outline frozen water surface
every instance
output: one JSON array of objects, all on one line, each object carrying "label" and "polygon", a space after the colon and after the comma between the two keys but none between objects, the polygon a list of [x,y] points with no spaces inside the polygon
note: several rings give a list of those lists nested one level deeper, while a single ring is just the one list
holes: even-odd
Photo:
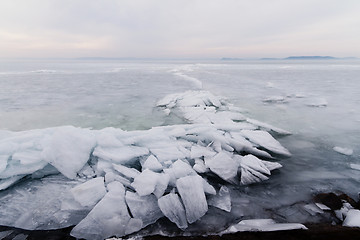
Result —
[{"label": "frozen water surface", "polygon": [[[173,61],[127,61],[41,60],[0,60],[0,224],[27,229],[52,229],[76,225],[72,233],[76,237],[99,239],[112,236],[120,237],[141,230],[136,234],[191,234],[222,231],[233,225],[234,229],[269,229],[302,228],[296,224],[281,225],[280,223],[315,222],[323,218],[307,203],[316,192],[343,191],[357,200],[360,180],[359,170],[360,160],[360,93],[360,61],[220,61],[195,62]],[[358,225],[358,213],[352,211],[346,221],[347,225]],[[234,225],[243,219],[260,219],[238,225]],[[157,221],[165,217],[169,221]]]}]

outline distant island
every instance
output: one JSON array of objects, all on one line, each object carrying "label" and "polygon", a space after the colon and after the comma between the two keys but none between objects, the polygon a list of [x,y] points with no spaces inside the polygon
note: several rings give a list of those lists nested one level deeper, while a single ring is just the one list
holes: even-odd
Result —
[{"label": "distant island", "polygon": [[331,56],[288,56],[290,57],[282,58],[265,58],[253,59],[235,58],[231,58],[227,57],[221,58],[221,60],[226,61],[230,61],[247,60],[270,60],[268,61],[275,60],[355,60],[360,58],[353,57],[349,57],[339,58]]},{"label": "distant island", "polygon": [[285,60],[327,60],[338,59],[338,58],[330,56],[291,56],[284,59]]}]

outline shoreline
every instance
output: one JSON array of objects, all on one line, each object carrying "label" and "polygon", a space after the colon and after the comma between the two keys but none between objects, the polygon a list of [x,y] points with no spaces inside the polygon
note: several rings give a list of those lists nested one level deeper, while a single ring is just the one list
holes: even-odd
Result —
[{"label": "shoreline", "polygon": [[[290,230],[266,232],[240,232],[229,234],[225,234],[221,236],[217,235],[199,236],[179,236],[171,237],[156,235],[143,237],[144,240],[163,240],[167,239],[178,240],[184,240],[188,239],[197,240],[209,239],[214,240],[219,240],[223,239],[232,240],[263,240],[267,239],[288,240],[298,240],[302,239],[321,240],[337,240],[342,238],[347,239],[355,239],[360,237],[360,228],[346,227],[339,225],[334,225],[323,223],[308,223],[304,224],[309,230]],[[69,235],[73,226],[68,228],[53,230],[26,230],[10,227],[0,226],[0,236],[3,240],[12,239],[20,235],[25,237],[20,239],[35,240],[40,239],[55,240],[63,239],[70,240],[77,239]],[[12,231],[5,237],[1,235],[1,234],[7,231]]]}]

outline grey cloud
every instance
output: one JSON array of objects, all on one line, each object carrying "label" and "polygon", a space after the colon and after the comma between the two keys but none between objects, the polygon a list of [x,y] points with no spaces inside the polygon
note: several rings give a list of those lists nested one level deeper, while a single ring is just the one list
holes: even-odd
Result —
[{"label": "grey cloud", "polygon": [[[324,42],[316,51],[328,55],[336,47],[338,54],[343,47],[340,43],[343,39],[336,37],[337,41],[329,41],[328,36],[345,36],[360,41],[360,34],[354,29],[346,28],[347,25],[356,25],[360,21],[358,15],[360,8],[360,1],[322,0],[274,0],[270,1],[264,0],[244,1],[238,0],[105,0],[2,0],[0,4],[0,44],[0,52],[5,56],[21,57],[21,53],[27,56],[74,57],[88,55],[93,55],[112,57],[130,56],[139,57],[213,57],[230,56],[249,57],[263,55],[270,56],[287,55],[289,51],[301,53],[304,41]],[[344,56],[348,54],[348,46],[343,51]]]}]

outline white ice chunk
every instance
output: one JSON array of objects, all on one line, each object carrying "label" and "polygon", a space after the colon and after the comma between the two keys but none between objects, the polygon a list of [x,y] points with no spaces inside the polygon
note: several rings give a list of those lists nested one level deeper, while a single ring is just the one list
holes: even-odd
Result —
[{"label": "white ice chunk", "polygon": [[277,127],[275,127],[269,124],[253,119],[247,118],[246,121],[252,124],[256,125],[265,129],[268,131],[273,131],[279,134],[286,135],[290,135],[291,133],[287,131]]},{"label": "white ice chunk", "polygon": [[72,198],[70,199],[66,199],[61,202],[61,210],[64,211],[73,211],[73,210],[75,211],[84,210],[84,207],[79,203]]},{"label": "white ice chunk", "polygon": [[132,193],[134,192],[127,191],[125,196],[127,204],[133,217],[139,219],[141,219],[143,223],[143,228],[150,224],[154,223],[160,218],[164,215],[163,214],[160,209],[158,205],[158,201],[155,195],[149,195],[141,197],[136,193]]},{"label": "white ice chunk", "polygon": [[21,176],[15,176],[8,178],[4,179],[0,179],[0,190],[2,190],[6,189],[15,183],[19,180],[25,176],[23,175],[19,175]]},{"label": "white ice chunk", "polygon": [[90,130],[81,129],[68,126],[70,127],[63,127],[57,128],[54,134],[48,140],[45,145],[42,155],[43,159],[48,162],[56,168],[64,175],[69,178],[74,179],[78,171],[82,169],[82,168],[89,159],[90,154],[96,143],[94,135]]},{"label": "white ice chunk", "polygon": [[[215,114],[215,110],[213,109],[205,109],[202,107],[183,107],[182,110],[183,117],[189,122],[192,123],[197,123],[208,124],[212,123],[211,118],[211,116]],[[211,111],[210,113],[208,112]]]},{"label": "white ice chunk", "polygon": [[110,131],[110,127],[101,131],[97,132],[96,138],[97,140],[97,144],[98,146],[107,147],[119,147],[124,146],[124,143],[123,143],[116,138],[116,132],[121,131],[120,129],[111,129],[113,131]]},{"label": "white ice chunk", "polygon": [[291,153],[286,149],[266,131],[256,130],[255,131],[249,130],[243,130],[242,129],[241,134],[252,142],[256,143],[257,144],[274,153],[290,157]]},{"label": "white ice chunk", "polygon": [[261,160],[264,165],[265,165],[268,170],[273,171],[273,170],[281,168],[282,166],[281,164],[277,162],[273,162],[262,160]]},{"label": "white ice chunk", "polygon": [[203,179],[199,176],[187,176],[181,178],[176,181],[176,186],[180,195],[186,211],[186,216],[188,223],[192,223],[196,221],[204,215],[208,211],[208,207],[203,187]]},{"label": "white ice chunk", "polygon": [[139,220],[136,221],[138,224],[132,222],[126,206],[124,196],[125,190],[121,183],[115,182],[109,184],[109,192],[105,196],[79,224],[75,226],[71,232],[71,235],[77,238],[94,239],[104,239],[113,236],[121,237],[141,229],[142,225],[139,224]]},{"label": "white ice chunk", "polygon": [[174,186],[176,182],[176,180],[182,177],[190,175],[196,175],[196,173],[189,164],[181,160],[178,160],[172,164],[170,168],[162,170],[170,176],[170,183]]},{"label": "white ice chunk", "polygon": [[10,178],[17,175],[26,175],[31,174],[37,171],[43,169],[46,165],[47,167],[48,163],[44,161],[36,162],[37,163],[23,165],[16,161],[9,161],[6,168],[3,172],[0,173],[0,179],[3,178]]},{"label": "white ice chunk", "polygon": [[350,209],[348,212],[346,217],[343,223],[343,226],[350,227],[360,227],[360,210],[354,209]]},{"label": "white ice chunk", "polygon": [[231,139],[229,136],[230,135],[225,135],[230,144],[237,152],[242,153],[240,152],[245,152],[256,155],[256,156],[268,158],[272,158],[270,154],[266,152],[255,148],[253,144],[247,140],[238,132],[230,132]]},{"label": "white ice chunk", "polygon": [[108,171],[107,171],[104,178],[105,178],[106,185],[114,181],[117,181],[121,183],[125,186],[131,188],[131,184],[130,180],[126,178],[114,173],[114,172],[110,170]]},{"label": "white ice chunk", "polygon": [[195,159],[195,163],[193,167],[194,170],[198,173],[205,173],[209,171],[209,170],[206,166],[203,160],[199,159]]},{"label": "white ice chunk", "polygon": [[135,177],[134,181],[131,185],[136,191],[139,195],[140,196],[145,196],[150,194],[153,193],[157,184],[159,176],[158,174],[148,169],[146,169],[142,172],[136,177]]},{"label": "white ice chunk", "polygon": [[115,163],[124,164],[131,163],[136,158],[141,156],[146,155],[150,152],[147,148],[135,146],[123,146],[125,147],[110,148],[98,147],[94,149],[93,155],[105,160],[111,161]]},{"label": "white ice chunk", "polygon": [[[86,178],[90,179],[96,177],[96,175],[94,170],[89,164],[85,164],[85,165],[78,173],[78,175],[82,178]],[[49,166],[51,166],[50,164]]]},{"label": "white ice chunk", "polygon": [[94,178],[71,189],[71,193],[73,194],[75,200],[78,202],[83,206],[94,206],[99,200],[103,198],[106,193],[106,189],[104,185],[104,178],[102,177],[97,177],[99,178]]},{"label": "white ice chunk", "polygon": [[169,175],[165,173],[160,173],[162,174],[158,174],[158,177],[154,192],[152,193],[158,198],[160,198],[165,192],[169,184],[170,178],[170,176]]},{"label": "white ice chunk", "polygon": [[337,146],[336,146],[332,149],[335,151],[341,154],[349,156],[353,154],[353,150],[349,148],[345,148]]},{"label": "white ice chunk", "polygon": [[238,167],[239,167],[238,163],[225,153],[221,152],[222,153],[219,153],[213,157],[209,157],[205,158],[205,165],[210,168],[210,170],[226,181],[230,180],[236,176],[237,175]]},{"label": "white ice chunk", "polygon": [[217,111],[216,113],[216,117],[218,118],[227,119],[235,121],[242,121],[246,120],[246,119],[243,114],[239,113],[240,112],[226,111]]},{"label": "white ice chunk", "polygon": [[304,209],[312,215],[315,215],[319,213],[319,214],[323,214],[325,212],[319,208],[314,204],[306,204],[305,206],[304,204]]},{"label": "white ice chunk", "polygon": [[0,173],[4,171],[6,168],[8,163],[9,155],[0,155]]},{"label": "white ice chunk", "polygon": [[163,167],[156,157],[152,155],[150,155],[145,161],[142,166],[142,170],[148,169],[153,171],[156,172],[160,172],[163,168]]},{"label": "white ice chunk", "polygon": [[209,185],[208,181],[203,178],[203,185],[204,191],[206,194],[215,195],[216,195],[216,191],[214,187],[210,184]]},{"label": "white ice chunk", "polygon": [[133,179],[137,177],[140,173],[139,171],[133,168],[129,168],[119,164],[113,164],[113,168],[118,172],[120,173],[124,176],[128,178]]},{"label": "white ice chunk", "polygon": [[315,203],[316,206],[320,209],[324,211],[325,210],[326,211],[330,211],[331,209],[327,206],[321,203]]},{"label": "white ice chunk", "polygon": [[327,100],[324,98],[312,98],[314,99],[310,99],[306,104],[307,106],[314,107],[326,107],[328,104]]},{"label": "white ice chunk", "polygon": [[[334,210],[335,216],[341,221],[343,221],[346,217],[349,211],[349,209],[353,209],[353,207],[349,204],[343,204],[342,208],[337,210]],[[347,205],[349,206],[346,206]]]},{"label": "white ice chunk", "polygon": [[285,97],[283,96],[270,96],[265,98],[261,101],[268,103],[286,103],[287,101]]},{"label": "white ice chunk", "polygon": [[244,185],[260,182],[268,179],[269,178],[265,175],[270,175],[270,169],[266,167],[268,165],[272,168],[276,168],[281,166],[282,165],[279,166],[275,163],[274,163],[263,161],[252,155],[247,155],[243,157],[236,157],[236,158],[240,164],[241,170],[241,179],[240,183]]},{"label": "white ice chunk", "polygon": [[151,148],[150,150],[157,158],[161,163],[166,161],[169,160],[174,160],[178,159],[185,158],[184,154],[175,146],[166,146],[168,147],[160,148]]},{"label": "white ice chunk", "polygon": [[29,150],[26,151],[13,153],[15,154],[12,155],[12,160],[19,161],[20,161],[20,163],[25,165],[28,164],[33,164],[42,161],[41,151]]},{"label": "white ice chunk", "polygon": [[191,152],[190,157],[193,159],[203,157],[211,157],[215,155],[217,153],[212,150],[212,149],[208,147],[204,147],[199,145],[195,145],[191,147]]},{"label": "white ice chunk", "polygon": [[259,182],[266,180],[268,180],[268,177],[264,176],[266,175],[261,174],[258,172],[254,171],[254,173],[250,170],[249,169],[241,168],[241,181],[240,181],[242,185],[246,185]]},{"label": "white ice chunk", "polygon": [[270,175],[271,173],[269,169],[266,166],[263,161],[256,157],[252,155],[246,155],[239,159],[240,165],[242,168],[251,169],[264,174]]},{"label": "white ice chunk", "polygon": [[248,231],[281,231],[286,230],[303,229],[307,229],[304,225],[297,223],[276,223],[274,220],[270,219],[252,219],[250,220],[245,220],[241,221],[237,224],[231,226],[226,230],[222,232],[222,234],[239,232]]},{"label": "white ice chunk", "polygon": [[95,169],[97,174],[100,175],[104,175],[109,169],[113,169],[113,166],[111,162],[100,159],[98,159],[98,163],[97,161]]},{"label": "white ice chunk", "polygon": [[355,170],[359,170],[360,172],[360,164],[350,164],[350,167]]},{"label": "white ice chunk", "polygon": [[184,207],[182,204],[178,195],[173,193],[170,193],[158,199],[158,204],[162,212],[169,220],[173,222],[181,229],[186,229],[188,226],[186,219],[186,216]]},{"label": "white ice chunk", "polygon": [[209,198],[208,203],[209,205],[214,206],[227,212],[230,212],[231,210],[231,199],[229,190],[226,186],[222,186],[219,191],[218,194]]}]

